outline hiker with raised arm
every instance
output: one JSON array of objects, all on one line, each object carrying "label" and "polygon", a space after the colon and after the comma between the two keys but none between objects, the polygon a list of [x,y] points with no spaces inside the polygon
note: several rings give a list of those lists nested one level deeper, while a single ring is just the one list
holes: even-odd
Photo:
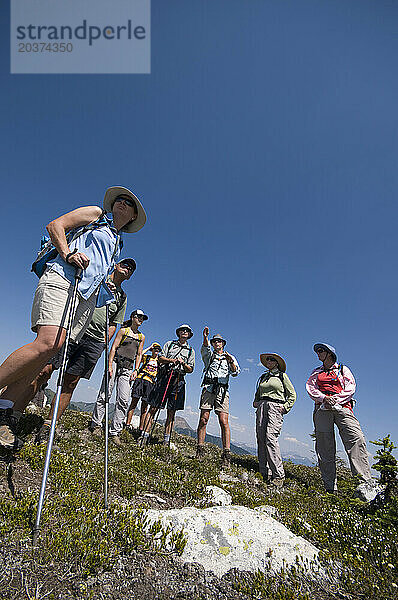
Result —
[{"label": "hiker with raised arm", "polygon": [[[136,309],[131,314],[129,320],[124,323],[116,336],[109,353],[109,397],[111,397],[114,387],[116,387],[116,400],[114,413],[109,432],[110,439],[117,446],[123,446],[120,437],[130,403],[131,386],[137,375],[142,356],[145,336],[138,328],[149,318],[141,309]],[[93,412],[90,428],[93,434],[98,436],[102,435],[102,422],[105,415],[105,374]]]},{"label": "hiker with raised arm", "polygon": [[201,349],[201,354],[204,365],[204,372],[200,402],[200,418],[197,430],[197,445],[196,458],[200,459],[204,458],[204,445],[207,425],[212,409],[217,414],[220,426],[223,449],[222,458],[222,467],[229,467],[231,458],[230,443],[231,433],[228,419],[229,411],[229,375],[235,377],[240,373],[240,368],[236,358],[225,350],[226,340],[219,334],[214,335],[209,342],[209,329],[206,325],[203,331],[203,343]]},{"label": "hiker with raised arm", "polygon": [[278,439],[282,428],[284,417],[291,409],[296,400],[296,392],[286,372],[286,364],[284,359],[276,353],[265,353],[260,355],[260,360],[267,370],[259,377],[253,405],[256,409],[256,432],[258,449],[259,471],[266,483],[270,483],[276,487],[283,487],[285,476]]},{"label": "hiker with raised arm", "polygon": [[[105,347],[106,307],[95,307],[91,321],[85,333],[79,342],[71,342],[68,348],[65,375],[59,405],[57,417],[57,423],[70,403],[74,391],[81,378],[89,380]],[[126,258],[115,265],[115,269],[105,282],[115,298],[108,306],[109,316],[108,344],[112,338],[118,325],[122,325],[124,321],[127,302],[127,297],[121,286],[123,282],[129,280],[136,268],[136,264],[133,258]],[[34,394],[36,389],[50,378],[53,372],[60,367],[62,361],[63,347],[32,383],[30,393]],[[54,399],[53,399],[49,415],[45,421],[36,438],[37,442],[47,441],[49,435],[50,427],[54,409]]]},{"label": "hiker with raised arm", "polygon": [[77,304],[71,327],[71,339],[76,341],[81,338],[91,319],[95,306],[101,306],[112,300],[112,294],[105,284],[105,279],[113,269],[120,252],[122,232],[136,232],[144,226],[146,219],[145,211],[137,198],[129,189],[115,186],[106,191],[103,208],[96,206],[87,206],[76,209],[52,221],[47,228],[54,250],[51,259],[44,265],[35,265],[35,271],[40,277],[34,298],[32,313],[32,329],[36,334],[35,340],[14,351],[0,366],[0,388],[6,387],[0,398],[0,445],[11,450],[16,450],[23,444],[16,434],[17,421],[26,407],[26,389],[61,347],[65,340],[68,315],[71,305],[70,298],[74,289],[76,269],[82,269],[82,274],[77,287]]},{"label": "hiker with raised arm", "polygon": [[[134,382],[131,395],[132,397],[127,417],[126,428],[131,434],[135,434],[135,430],[131,425],[133,415],[139,401],[141,400],[140,421],[138,432],[139,437],[142,434],[144,427],[146,415],[149,407],[148,400],[150,394],[154,388],[156,382],[158,366],[158,357],[163,347],[158,343],[154,341],[148,349],[144,350],[142,358],[135,381]],[[150,351],[152,354],[145,354]]]},{"label": "hiker with raised arm", "polygon": [[158,359],[159,364],[157,382],[148,399],[151,408],[147,415],[142,436],[142,443],[146,443],[150,435],[154,418],[163,408],[167,408],[164,438],[164,445],[169,446],[176,411],[184,409],[186,388],[185,375],[193,372],[195,365],[195,353],[192,347],[188,344],[188,340],[194,335],[190,325],[183,324],[176,329],[177,340],[171,340],[166,342]]},{"label": "hiker with raised arm", "polygon": [[313,370],[306,384],[307,391],[314,403],[313,419],[315,428],[315,445],[319,468],[326,491],[332,493],[337,492],[336,449],[334,426],[337,425],[344,447],[347,453],[352,474],[358,476],[363,481],[371,483],[371,475],[365,438],[358,420],[353,412],[356,384],[354,376],[347,366],[338,363],[335,348],[324,342],[315,344],[313,348],[323,365]]}]

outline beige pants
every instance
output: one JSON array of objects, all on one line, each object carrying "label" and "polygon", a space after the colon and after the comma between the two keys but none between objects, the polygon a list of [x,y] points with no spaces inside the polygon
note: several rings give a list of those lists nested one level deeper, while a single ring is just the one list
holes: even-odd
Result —
[{"label": "beige pants", "polygon": [[313,415],[315,430],[316,442],[315,447],[321,474],[326,490],[331,491],[337,491],[336,462],[336,443],[335,438],[334,425],[337,425],[344,447],[347,453],[352,474],[360,476],[364,480],[371,480],[371,475],[367,452],[365,439],[358,420],[354,415],[351,409],[337,405],[330,410],[324,410],[316,406]]},{"label": "beige pants", "polygon": [[265,401],[260,404],[256,411],[256,430],[258,450],[259,470],[264,479],[279,478],[285,478],[278,438],[281,432],[283,421],[283,405],[275,402]]}]

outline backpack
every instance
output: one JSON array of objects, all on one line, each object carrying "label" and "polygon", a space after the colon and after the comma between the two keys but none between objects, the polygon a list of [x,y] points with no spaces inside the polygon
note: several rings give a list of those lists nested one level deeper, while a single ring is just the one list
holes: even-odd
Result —
[{"label": "backpack", "polygon": [[[41,248],[35,260],[32,265],[31,270],[33,272],[40,278],[43,274],[46,268],[48,262],[54,259],[58,256],[58,251],[55,247],[50,239],[45,236],[43,236],[41,240]],[[95,221],[84,226],[73,229],[66,233],[67,244],[71,243],[87,231],[110,225],[105,217],[105,211],[103,211],[102,215]],[[120,239],[119,243],[122,248],[122,243]]]}]

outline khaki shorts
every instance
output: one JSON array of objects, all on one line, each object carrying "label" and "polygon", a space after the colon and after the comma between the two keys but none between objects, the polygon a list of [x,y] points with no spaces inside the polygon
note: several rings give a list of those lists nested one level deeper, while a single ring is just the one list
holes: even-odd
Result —
[{"label": "khaki shorts", "polygon": [[220,389],[217,395],[209,392],[204,388],[202,391],[200,401],[200,410],[210,410],[214,409],[215,412],[229,413],[229,393],[227,390],[223,400],[224,390]]},{"label": "khaki shorts", "polygon": [[[34,297],[31,316],[31,328],[36,333],[38,326],[48,325],[59,326],[67,328],[69,312],[70,312],[73,287],[73,284],[68,281],[55,271],[46,270],[40,279]],[[71,336],[72,340],[77,341],[81,338],[90,322],[96,303],[96,291],[86,301],[78,294],[75,307],[75,313],[72,325]]]}]

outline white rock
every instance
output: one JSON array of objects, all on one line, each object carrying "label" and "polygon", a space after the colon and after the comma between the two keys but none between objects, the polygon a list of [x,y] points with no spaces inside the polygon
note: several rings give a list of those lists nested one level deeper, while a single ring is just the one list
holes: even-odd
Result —
[{"label": "white rock", "polygon": [[258,511],[239,506],[200,508],[189,507],[164,511],[148,510],[146,514],[150,522],[161,520],[163,526],[169,525],[175,531],[184,530],[187,541],[181,560],[185,562],[198,562],[207,570],[221,576],[232,568],[253,572],[269,569],[274,572],[296,564],[296,557],[303,558],[303,567],[308,570],[319,571],[318,554],[317,548],[302,538],[295,535],[271,517]]},{"label": "white rock", "polygon": [[384,488],[374,481],[367,482],[363,482],[359,484],[354,493],[353,497],[359,499],[364,502],[371,502]]},{"label": "white rock", "polygon": [[206,498],[208,502],[214,505],[219,506],[228,506],[232,504],[232,499],[231,495],[221,488],[216,486],[206,486],[205,491],[206,489]]}]

